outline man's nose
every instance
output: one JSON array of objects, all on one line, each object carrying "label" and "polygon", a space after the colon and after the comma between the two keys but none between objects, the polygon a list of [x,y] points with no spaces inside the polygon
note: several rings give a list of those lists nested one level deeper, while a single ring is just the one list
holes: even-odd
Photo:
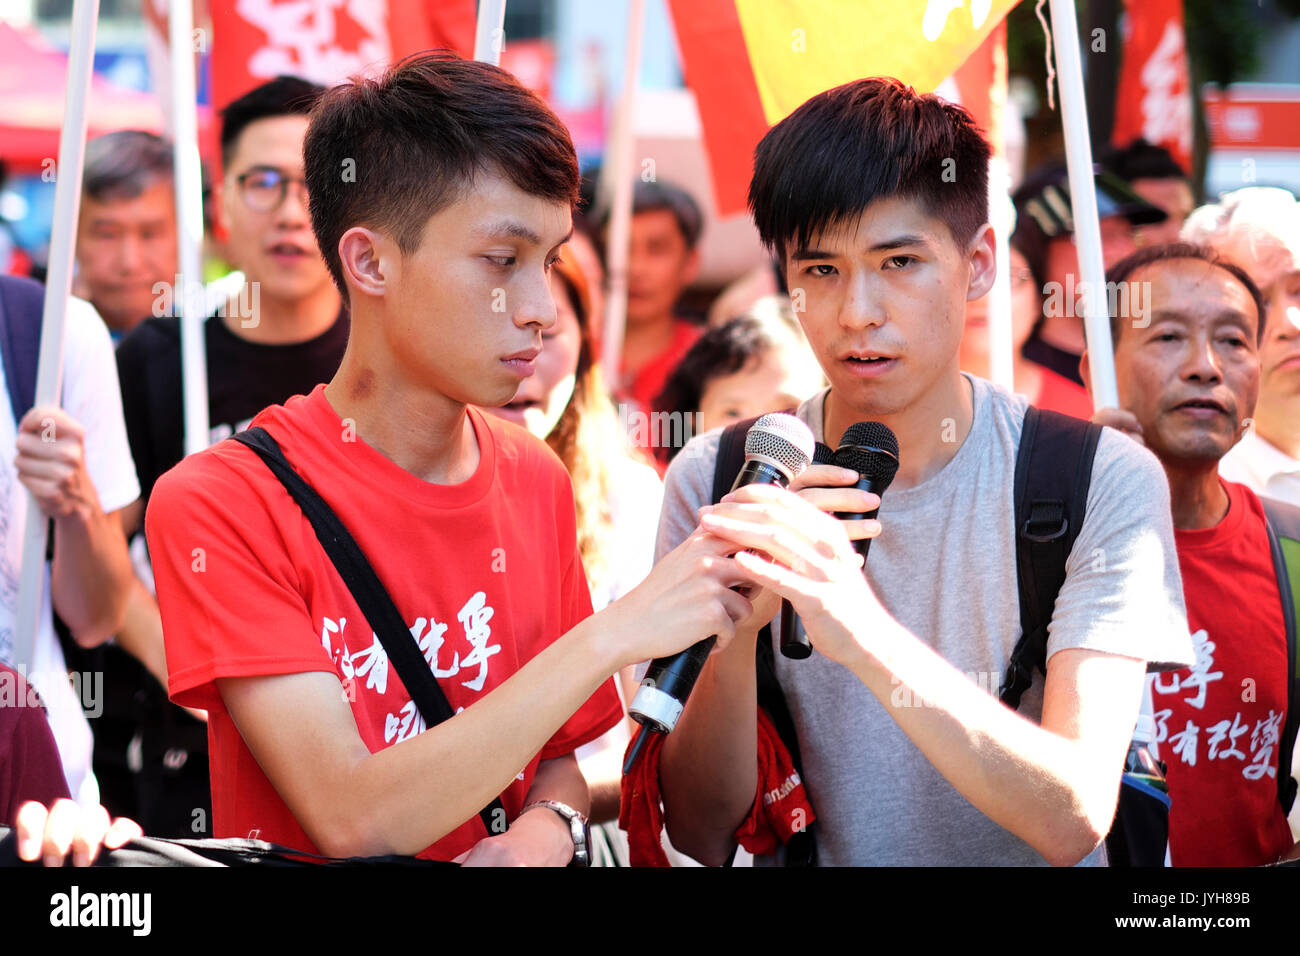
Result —
[{"label": "man's nose", "polygon": [[144,260],[142,244],[138,237],[132,234],[126,234],[119,240],[116,250],[116,260],[119,271],[124,274],[130,274],[136,272],[141,266]]},{"label": "man's nose", "polygon": [[[514,293],[521,297],[514,311],[514,322],[520,328],[535,325],[545,332],[555,326],[558,320],[558,314],[548,277],[543,272],[539,282],[535,279],[524,284]],[[506,294],[506,290],[502,289],[502,295]]]},{"label": "man's nose", "polygon": [[308,201],[305,185],[297,181],[290,181],[286,187],[286,192],[283,199],[276,210],[277,225],[288,225],[297,226],[309,222]]},{"label": "man's nose", "polygon": [[884,310],[871,275],[860,273],[849,278],[847,291],[840,310],[839,319],[841,325],[847,329],[856,330],[882,325],[884,321]]},{"label": "man's nose", "polygon": [[1208,335],[1194,337],[1189,340],[1189,350],[1185,358],[1183,373],[1184,378],[1190,381],[1196,381],[1216,383],[1222,380],[1222,371],[1219,358]]}]

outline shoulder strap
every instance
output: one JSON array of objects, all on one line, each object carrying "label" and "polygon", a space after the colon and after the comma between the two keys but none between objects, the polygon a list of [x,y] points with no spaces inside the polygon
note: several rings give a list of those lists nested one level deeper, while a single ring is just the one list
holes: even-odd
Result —
[{"label": "shoulder strap", "polygon": [[[757,701],[772,720],[779,736],[789,752],[796,772],[803,778],[803,770],[795,726],[776,674],[771,627],[766,624],[756,638],[756,653]],[[716,460],[711,500],[715,503],[729,492],[744,463],[744,447],[747,434],[757,417],[729,425],[721,434]],[[786,865],[793,867],[811,866],[815,864],[814,822],[810,822],[804,831],[794,834],[786,845]]]},{"label": "shoulder strap", "polygon": [[[392,600],[352,536],[322,498],[290,464],[273,438],[263,428],[255,427],[231,436],[257,453],[298,504],[313,527],[318,538],[379,640],[429,728],[453,717],[452,708]],[[507,818],[499,796],[478,814],[490,836],[504,832]]]},{"label": "shoulder strap", "polygon": [[1048,631],[1057,597],[1065,579],[1067,559],[1083,523],[1094,457],[1101,427],[1073,417],[1029,406],[1026,411],[1016,462],[1014,490],[1017,570],[1021,629],[1000,693],[1001,700],[1014,710],[1031,684],[1035,667],[1045,673]]},{"label": "shoulder strap", "polygon": [[1300,604],[1300,509],[1260,496],[1265,512],[1271,551],[1281,599],[1287,645],[1288,685],[1286,718],[1280,740],[1278,783],[1279,799],[1285,813],[1289,814],[1296,798],[1297,782],[1293,776],[1292,758],[1300,723],[1300,661],[1297,654],[1297,644],[1300,639],[1297,611]]},{"label": "shoulder strap", "polygon": [[0,276],[0,350],[3,354],[3,365],[6,383],[15,422],[19,422],[34,405],[44,302],[44,287],[34,280],[15,276]]}]

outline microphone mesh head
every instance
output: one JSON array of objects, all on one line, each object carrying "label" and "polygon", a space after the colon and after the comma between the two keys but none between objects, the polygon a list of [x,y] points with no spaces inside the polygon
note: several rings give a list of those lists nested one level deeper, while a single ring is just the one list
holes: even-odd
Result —
[{"label": "microphone mesh head", "polygon": [[835,458],[835,452],[831,447],[821,442],[816,442],[814,451],[813,462],[817,464],[834,464]]},{"label": "microphone mesh head", "polygon": [[895,478],[899,465],[897,438],[890,428],[878,422],[859,422],[847,429],[835,454],[835,464],[856,471],[865,478],[870,479],[881,494]]},{"label": "microphone mesh head", "polygon": [[794,416],[783,413],[772,413],[760,417],[751,427],[746,436],[745,457],[758,456],[777,462],[793,477],[801,473],[808,465],[813,455],[815,440],[808,426]]}]

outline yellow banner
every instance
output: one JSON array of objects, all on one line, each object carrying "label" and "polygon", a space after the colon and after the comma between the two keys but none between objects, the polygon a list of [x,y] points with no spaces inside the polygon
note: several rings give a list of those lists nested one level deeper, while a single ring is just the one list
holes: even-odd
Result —
[{"label": "yellow banner", "polygon": [[1019,0],[734,0],[768,124],[776,124],[814,94],[866,76],[893,76],[923,91],[931,91],[958,68]]}]

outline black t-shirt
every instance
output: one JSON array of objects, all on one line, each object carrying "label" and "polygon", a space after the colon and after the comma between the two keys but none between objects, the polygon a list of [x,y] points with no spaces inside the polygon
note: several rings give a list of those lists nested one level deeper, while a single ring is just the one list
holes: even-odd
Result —
[{"label": "black t-shirt", "polygon": [[1021,349],[1024,357],[1072,381],[1080,386],[1084,385],[1080,371],[1080,355],[1059,348],[1033,336]]},{"label": "black t-shirt", "polygon": [[[342,310],[333,325],[319,336],[301,343],[282,345],[257,344],[238,337],[220,317],[209,317],[204,325],[208,374],[210,445],[240,430],[264,407],[282,403],[295,394],[308,394],[317,384],[330,380],[339,366],[347,341],[350,321]],[[142,498],[146,504],[157,479],[182,459],[184,446],[179,319],[153,318],[145,320],[122,341],[116,353],[127,433],[140,484]]]},{"label": "black t-shirt", "polygon": [[[206,727],[167,700],[166,692],[135,658],[115,646],[105,645],[92,667],[105,671],[103,715],[94,724],[96,740],[95,765],[106,805],[116,812],[131,812],[152,836],[197,837],[211,834],[207,778]],[[245,427],[263,408],[305,393],[334,376],[345,350],[351,323],[343,309],[332,325],[317,337],[297,344],[272,345],[250,342],[233,333],[219,316],[205,321],[206,360],[208,373],[210,445]],[[148,318],[125,337],[116,351],[125,425],[145,505],[157,480],[183,458],[184,441],[179,319]],[[201,832],[190,825],[195,809],[204,808],[207,825]]]}]

